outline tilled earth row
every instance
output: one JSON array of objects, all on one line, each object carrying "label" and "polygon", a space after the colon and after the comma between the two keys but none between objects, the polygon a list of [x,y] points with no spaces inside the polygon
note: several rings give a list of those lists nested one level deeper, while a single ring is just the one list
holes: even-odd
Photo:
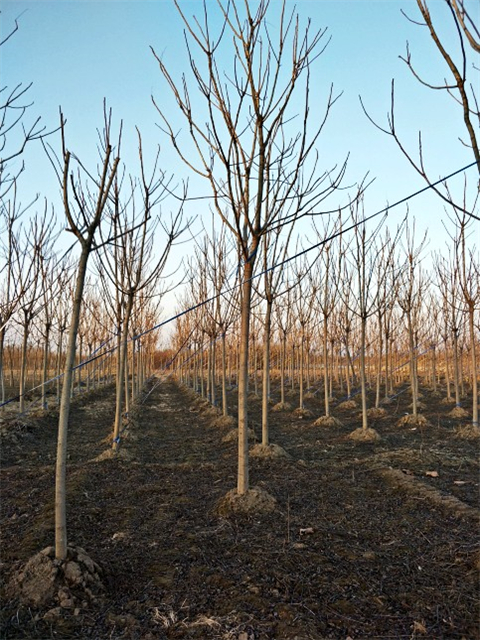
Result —
[{"label": "tilled earth row", "polygon": [[[478,465],[475,444],[455,439],[446,421],[422,430],[397,429],[394,418],[387,418],[376,425],[383,438],[379,443],[353,443],[345,436],[358,425],[355,415],[341,417],[345,426],[322,430],[287,413],[271,415],[271,439],[289,452],[290,459],[250,460],[251,484],[265,489],[278,501],[273,513],[219,518],[214,509],[219,499],[236,484],[236,444],[222,441],[229,429],[214,426],[212,418],[194,409],[191,393],[167,378],[152,389],[123,434],[121,456],[105,457],[113,422],[113,393],[106,391],[73,411],[69,438],[68,519],[70,541],[83,548],[105,571],[106,595],[104,600],[80,611],[64,609],[59,617],[10,601],[3,603],[2,638],[210,638],[239,640],[412,638],[479,639]],[[6,438],[2,450],[2,566],[5,582],[19,563],[53,542],[53,504],[55,419],[46,416],[14,440]],[[259,403],[252,402],[252,427],[258,431]]]}]

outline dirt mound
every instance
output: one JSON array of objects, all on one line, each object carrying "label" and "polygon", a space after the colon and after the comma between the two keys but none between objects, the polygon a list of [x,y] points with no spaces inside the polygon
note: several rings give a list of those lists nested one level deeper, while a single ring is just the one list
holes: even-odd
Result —
[{"label": "dirt mound", "polygon": [[235,428],[237,423],[235,419],[231,416],[226,416],[222,415],[213,420],[210,424],[214,427],[223,428]]},{"label": "dirt mound", "polygon": [[471,424],[460,428],[455,431],[455,437],[460,439],[471,440],[475,440],[480,438],[480,426]]},{"label": "dirt mound", "polygon": [[236,489],[230,491],[217,503],[215,511],[218,515],[225,516],[237,514],[247,514],[245,515],[270,513],[275,510],[277,503],[275,499],[266,491],[258,487],[254,487],[243,494],[238,494]]},{"label": "dirt mound", "polygon": [[291,411],[292,410],[292,406],[290,403],[286,402],[279,402],[272,407],[272,411],[275,412]]},{"label": "dirt mound", "polygon": [[337,406],[337,410],[346,411],[354,410],[358,409],[358,407],[357,403],[353,400],[346,400],[342,402]]},{"label": "dirt mound", "polygon": [[343,426],[341,421],[336,418],[332,416],[320,416],[313,424],[314,426],[327,427],[339,427]]},{"label": "dirt mound", "polygon": [[373,419],[381,419],[385,418],[388,414],[386,410],[382,408],[373,407],[367,410],[367,414],[368,418]]},{"label": "dirt mound", "polygon": [[460,406],[457,406],[448,413],[449,418],[450,417],[455,418],[464,418],[468,416],[469,414],[467,410]]},{"label": "dirt mound", "polygon": [[[221,439],[223,443],[237,442],[238,440],[238,429],[235,428],[231,430]],[[256,439],[256,435],[253,429],[249,428],[248,431],[248,437],[249,441],[255,441]]]},{"label": "dirt mound", "polygon": [[28,605],[38,608],[57,607],[61,609],[73,609],[79,607],[85,608],[88,604],[97,602],[102,596],[105,590],[101,577],[102,571],[99,566],[88,556],[84,549],[77,547],[68,547],[66,561],[56,561],[54,547],[47,547],[42,551],[30,558],[25,565],[15,572],[7,585],[6,592],[8,597],[18,600],[21,604]]},{"label": "dirt mound", "polygon": [[412,414],[407,414],[397,421],[397,426],[429,426],[429,423],[425,416],[419,413],[416,417]]},{"label": "dirt mound", "polygon": [[292,411],[292,416],[293,416],[300,419],[312,419],[314,416],[313,412],[308,409],[298,407],[298,408]]},{"label": "dirt mound", "polygon": [[377,431],[371,428],[367,428],[365,429],[360,427],[349,434],[348,437],[351,440],[359,442],[372,442],[379,441],[381,438]]},{"label": "dirt mound", "polygon": [[249,452],[251,457],[262,458],[287,458],[291,458],[287,451],[277,444],[272,443],[267,445],[258,444],[253,447]]}]

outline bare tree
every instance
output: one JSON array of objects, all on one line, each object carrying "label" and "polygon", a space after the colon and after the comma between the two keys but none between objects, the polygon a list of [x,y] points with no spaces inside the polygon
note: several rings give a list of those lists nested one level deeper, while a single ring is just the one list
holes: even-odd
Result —
[{"label": "bare tree", "polygon": [[[187,126],[197,159],[192,159],[191,147],[185,147],[166,113],[157,105],[166,133],[177,152],[190,169],[209,182],[214,209],[235,237],[241,258],[242,296],[238,398],[238,421],[239,431],[237,493],[242,496],[249,488],[247,421],[248,370],[252,284],[261,238],[270,230],[316,210],[320,203],[340,185],[347,164],[319,173],[315,146],[336,98],[331,90],[319,125],[311,133],[309,125],[310,104],[309,95],[311,62],[321,54],[325,31],[311,32],[310,22],[302,33],[297,15],[287,15],[285,1],[279,7],[279,11],[270,18],[269,10],[273,4],[268,0],[261,0],[253,11],[249,2],[217,0],[216,8],[223,21],[217,39],[213,36],[207,1],[203,3],[203,19],[189,19],[174,0],[185,26],[187,47],[194,84],[205,105],[207,121],[195,110],[186,76],[179,84],[174,80],[160,56],[154,54]],[[231,38],[233,49],[231,71],[222,72],[227,38]],[[296,127],[292,119],[299,104],[303,113]],[[270,28],[270,20],[277,20],[276,35]]]},{"label": "bare tree", "polygon": [[[99,149],[101,163],[98,168],[98,176],[91,175],[79,159],[67,149],[65,138],[65,119],[60,112],[60,122],[62,143],[60,159],[50,147],[44,146],[55,170],[62,191],[65,217],[68,225],[67,230],[74,235],[81,249],[77,267],[73,307],[71,313],[58,426],[58,434],[56,466],[55,503],[55,555],[58,560],[65,560],[67,553],[66,498],[66,478],[67,440],[71,391],[74,369],[77,337],[88,261],[91,253],[96,247],[95,238],[108,200],[111,196],[111,189],[116,174],[119,158],[112,144],[111,127],[111,112],[104,107],[104,129],[99,135],[100,143]],[[75,172],[72,166],[73,162],[78,166]],[[90,184],[84,184],[85,176]]]}]

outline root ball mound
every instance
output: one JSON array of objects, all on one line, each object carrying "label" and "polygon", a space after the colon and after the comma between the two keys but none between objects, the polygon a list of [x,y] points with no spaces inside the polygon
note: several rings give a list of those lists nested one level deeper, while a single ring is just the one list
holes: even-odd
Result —
[{"label": "root ball mound", "polygon": [[460,439],[469,440],[475,440],[480,438],[480,426],[471,424],[460,428],[455,431],[455,437]]},{"label": "root ball mound", "polygon": [[300,408],[300,407],[292,411],[292,415],[300,419],[309,419],[313,418],[314,414],[309,410],[305,408]]},{"label": "root ball mound", "polygon": [[427,420],[424,415],[418,414],[416,417],[412,414],[408,414],[404,416],[397,422],[397,426],[428,426],[429,424]]},{"label": "root ball mound", "polygon": [[336,418],[332,416],[320,416],[313,424],[314,426],[327,427],[339,427],[343,426],[342,422]]},{"label": "root ball mound", "polygon": [[275,510],[277,502],[268,492],[258,487],[254,487],[243,494],[238,494],[236,489],[229,491],[217,504],[216,511],[218,515],[225,516],[240,514],[253,514],[270,513]]},{"label": "root ball mound", "polygon": [[291,457],[281,446],[272,443],[267,445],[258,444],[253,447],[250,451],[250,456],[258,458],[280,458],[287,459]]},{"label": "root ball mound", "polygon": [[468,411],[467,411],[463,408],[459,406],[457,406],[449,412],[448,415],[453,418],[464,418],[468,416]]},{"label": "root ball mound", "polygon": [[287,411],[291,411],[292,410],[292,406],[290,403],[286,402],[279,402],[272,407],[272,411],[277,412]]},{"label": "root ball mound", "polygon": [[371,428],[363,429],[365,428],[358,428],[349,434],[348,439],[359,442],[372,442],[379,441],[381,438],[377,431]]},{"label": "root ball mound", "polygon": [[358,409],[358,407],[357,403],[353,400],[348,400],[344,401],[338,405],[337,409],[344,411],[354,410]]},{"label": "root ball mound", "polygon": [[367,410],[367,416],[372,419],[382,419],[386,417],[387,413],[386,409],[373,407]]},{"label": "root ball mound", "polygon": [[68,609],[80,606],[84,607],[90,602],[96,602],[103,594],[105,589],[101,579],[102,572],[100,568],[87,554],[81,547],[68,547],[66,561],[56,560],[54,547],[48,547],[35,555],[11,577],[6,590],[8,596],[26,605],[41,608],[56,606],[61,608]]},{"label": "root ball mound", "polygon": [[212,421],[212,426],[220,428],[235,428],[236,424],[236,420],[231,416],[224,416],[222,415]]},{"label": "root ball mound", "polygon": [[[235,428],[230,431],[222,438],[222,442],[224,443],[237,442],[238,438],[238,429]],[[248,431],[248,439],[252,441],[256,441],[256,436],[254,431],[253,430],[249,428]]]}]

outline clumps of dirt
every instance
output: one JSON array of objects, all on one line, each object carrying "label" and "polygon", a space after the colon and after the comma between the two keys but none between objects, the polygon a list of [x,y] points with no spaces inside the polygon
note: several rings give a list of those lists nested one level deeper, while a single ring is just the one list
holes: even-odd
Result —
[{"label": "clumps of dirt", "polygon": [[448,414],[448,416],[454,418],[464,418],[468,416],[469,415],[467,409],[466,411],[463,407],[456,405]]},{"label": "clumps of dirt", "polygon": [[342,427],[343,423],[338,419],[333,416],[320,416],[313,424],[313,426],[324,427],[329,427],[327,428],[336,427]]},{"label": "clumps of dirt", "polygon": [[210,424],[214,427],[223,428],[229,428],[231,429],[236,427],[236,420],[232,416],[228,416],[221,415],[213,420]]},{"label": "clumps of dirt", "polygon": [[386,417],[388,415],[386,410],[383,408],[377,407],[373,407],[368,409],[367,410],[367,414],[368,418],[373,419],[382,419]]},{"label": "clumps of dirt", "polygon": [[290,403],[286,402],[279,402],[272,407],[272,411],[275,412],[287,412],[292,410],[292,406]]},{"label": "clumps of dirt", "polygon": [[429,423],[425,416],[421,414],[417,414],[417,416],[411,414],[407,414],[399,419],[396,424],[400,427],[405,426],[418,426],[420,427],[429,426]]},{"label": "clumps of dirt", "polygon": [[360,427],[355,430],[348,435],[348,439],[358,442],[377,442],[381,440],[381,438],[377,431],[371,428],[364,428]]},{"label": "clumps of dirt", "polygon": [[6,588],[6,595],[12,599],[18,600],[21,604],[41,609],[50,608],[47,613],[50,618],[54,614],[60,617],[63,609],[73,609],[86,608],[89,603],[95,603],[101,600],[105,590],[102,580],[102,569],[87,554],[83,548],[70,546],[67,550],[67,557],[65,561],[55,560],[55,547],[48,547],[35,555],[31,558],[13,574]]},{"label": "clumps of dirt", "polygon": [[477,425],[471,424],[458,428],[455,432],[455,437],[459,439],[470,440],[475,440],[480,438],[480,427]]},{"label": "clumps of dirt", "polygon": [[250,393],[247,398],[249,402],[250,401],[258,401],[261,399],[259,395],[255,393]]},{"label": "clumps of dirt", "polygon": [[342,402],[337,406],[338,411],[339,410],[344,411],[349,411],[358,409],[358,407],[357,403],[353,400],[346,400]]},{"label": "clumps of dirt", "polygon": [[290,456],[285,449],[278,445],[273,443],[266,445],[260,444],[256,444],[250,451],[250,456],[255,458],[270,459],[278,459],[280,458],[289,460]]},{"label": "clumps of dirt", "polygon": [[316,396],[315,392],[306,392],[304,395],[304,399],[309,399],[311,400],[316,398]]},{"label": "clumps of dirt", "polygon": [[314,416],[313,412],[308,409],[299,407],[292,411],[292,415],[297,418],[302,419],[312,419]]},{"label": "clumps of dirt", "polygon": [[217,504],[215,510],[218,515],[223,516],[229,516],[239,514],[248,515],[270,513],[275,510],[277,503],[274,497],[260,487],[254,487],[242,494],[238,494],[236,489],[229,491]]},{"label": "clumps of dirt", "polygon": [[[234,428],[227,433],[222,439],[222,442],[225,443],[238,442],[238,429]],[[253,429],[249,428],[248,431],[248,439],[251,441],[256,441],[256,435]]]}]

